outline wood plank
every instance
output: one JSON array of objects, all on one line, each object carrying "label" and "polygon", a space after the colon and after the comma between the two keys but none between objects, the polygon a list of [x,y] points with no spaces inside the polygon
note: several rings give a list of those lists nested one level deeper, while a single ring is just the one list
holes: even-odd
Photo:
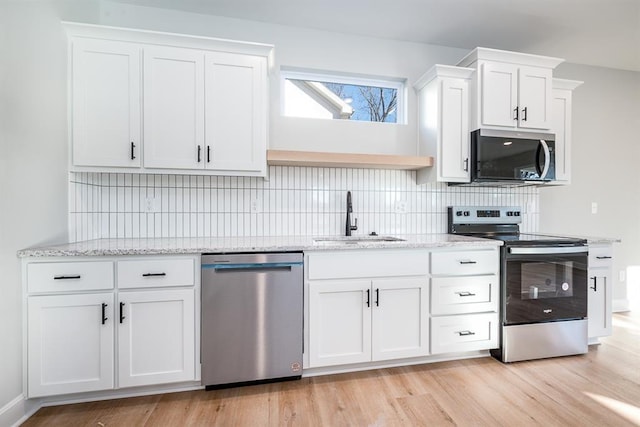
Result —
[{"label": "wood plank", "polygon": [[329,167],[393,169],[406,170],[415,170],[427,167],[432,167],[434,163],[433,157],[374,154],[338,153],[278,150],[267,150],[267,162],[269,165],[292,166]]},{"label": "wood plank", "polygon": [[536,426],[540,425],[593,426],[613,425],[620,426],[640,426],[640,313],[614,314],[614,334],[603,339],[601,346],[591,346],[588,354],[505,364],[491,358],[472,359],[309,378],[296,381],[212,391],[197,391],[42,408],[22,425],[27,427],[56,425],[73,426],[89,425],[174,426],[340,426],[363,425],[388,426],[421,425],[429,426],[468,425]]}]

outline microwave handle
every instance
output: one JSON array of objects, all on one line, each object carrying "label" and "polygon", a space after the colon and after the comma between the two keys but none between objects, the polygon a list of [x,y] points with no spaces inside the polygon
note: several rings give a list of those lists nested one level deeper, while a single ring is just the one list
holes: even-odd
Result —
[{"label": "microwave handle", "polygon": [[545,160],[544,166],[540,175],[540,179],[544,179],[546,176],[549,170],[551,159],[549,147],[545,140],[541,139],[540,144],[544,150]]}]

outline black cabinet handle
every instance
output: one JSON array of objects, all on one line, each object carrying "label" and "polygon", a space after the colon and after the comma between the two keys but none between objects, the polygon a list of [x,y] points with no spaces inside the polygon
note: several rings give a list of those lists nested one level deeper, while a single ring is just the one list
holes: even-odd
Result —
[{"label": "black cabinet handle", "polygon": [[135,152],[134,150],[136,146],[132,140],[131,145],[131,160],[133,160],[137,157],[135,157]]},{"label": "black cabinet handle", "polygon": [[126,317],[122,314],[124,314],[124,310],[123,309],[125,305],[125,303],[124,302],[120,302],[119,307],[119,321],[121,325]]},{"label": "black cabinet handle", "polygon": [[367,299],[366,301],[367,307],[370,307],[370,291],[368,288],[366,291],[367,295]]},{"label": "black cabinet handle", "polygon": [[197,148],[197,162],[200,163],[201,161],[201,149],[202,149],[201,145],[198,145]]},{"label": "black cabinet handle", "polygon": [[163,273],[145,273],[141,275],[144,277],[157,277],[166,276],[166,273],[162,272]]},{"label": "black cabinet handle", "polygon": [[66,276],[68,275],[64,275],[60,276],[54,276],[54,280],[63,280],[80,279],[81,277],[81,275],[76,275],[70,276],[72,275]]},{"label": "black cabinet handle", "polygon": [[518,120],[519,116],[519,110],[517,106],[515,107],[517,108],[514,108],[515,118],[514,116],[513,120]]},{"label": "black cabinet handle", "polygon": [[469,265],[478,263],[476,261],[468,260],[463,260],[458,262],[463,265]]},{"label": "black cabinet handle", "polygon": [[597,292],[597,276],[594,276],[590,278],[593,280],[593,286],[589,288],[591,289],[595,292]]},{"label": "black cabinet handle", "polygon": [[475,335],[475,333],[471,331],[465,330],[467,331],[461,331],[457,332],[459,336],[468,336]]},{"label": "black cabinet handle", "polygon": [[105,303],[102,303],[101,315],[102,319],[101,321],[102,325],[104,325],[108,319],[106,316],[106,307],[109,305]]},{"label": "black cabinet handle", "polygon": [[466,157],[463,163],[463,168],[465,172],[468,172],[469,168],[469,159],[467,158]]},{"label": "black cabinet handle", "polygon": [[463,291],[459,292],[455,292],[461,297],[474,296],[477,294],[466,291]]},{"label": "black cabinet handle", "polygon": [[610,256],[596,256],[597,259],[612,259],[612,257]]},{"label": "black cabinet handle", "polygon": [[375,302],[376,306],[379,306],[379,289],[376,289],[375,291],[376,295],[376,299]]},{"label": "black cabinet handle", "polygon": [[210,163],[210,157],[211,147],[209,146],[207,146],[207,163]]},{"label": "black cabinet handle", "polygon": [[527,121],[527,107],[525,107],[522,112],[523,112],[523,116],[522,121]]}]

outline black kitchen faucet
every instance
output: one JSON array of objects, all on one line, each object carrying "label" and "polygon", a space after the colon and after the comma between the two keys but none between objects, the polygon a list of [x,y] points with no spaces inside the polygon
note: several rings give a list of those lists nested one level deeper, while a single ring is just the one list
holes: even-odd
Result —
[{"label": "black kitchen faucet", "polygon": [[346,221],[345,236],[350,236],[353,234],[350,232],[357,230],[357,217],[355,220],[355,225],[351,225],[351,214],[353,211],[352,205],[351,192],[349,191],[348,190],[347,195]]}]

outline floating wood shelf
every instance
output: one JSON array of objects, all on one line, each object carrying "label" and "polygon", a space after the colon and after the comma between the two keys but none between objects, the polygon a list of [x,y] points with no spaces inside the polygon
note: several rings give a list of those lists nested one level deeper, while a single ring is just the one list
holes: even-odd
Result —
[{"label": "floating wood shelf", "polygon": [[267,150],[267,162],[269,165],[292,166],[328,167],[361,168],[389,169],[410,170],[415,170],[433,166],[433,157],[410,156],[375,154],[336,153],[324,152],[290,151],[284,150]]}]

